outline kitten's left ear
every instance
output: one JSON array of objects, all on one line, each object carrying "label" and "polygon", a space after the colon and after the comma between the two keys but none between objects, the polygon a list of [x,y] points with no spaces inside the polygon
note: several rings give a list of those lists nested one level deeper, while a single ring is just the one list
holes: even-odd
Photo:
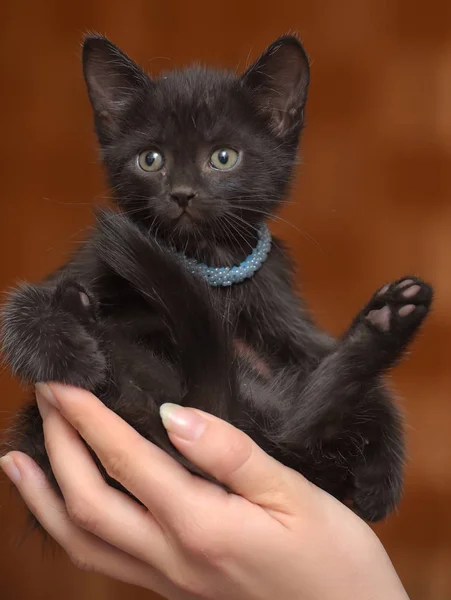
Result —
[{"label": "kitten's left ear", "polygon": [[252,90],[253,101],[258,112],[268,119],[272,131],[279,137],[284,137],[288,134],[299,129],[302,124],[304,107],[306,102],[309,79],[309,63],[308,58],[299,40],[293,36],[284,36],[275,41],[247,71],[242,77],[243,84]]}]

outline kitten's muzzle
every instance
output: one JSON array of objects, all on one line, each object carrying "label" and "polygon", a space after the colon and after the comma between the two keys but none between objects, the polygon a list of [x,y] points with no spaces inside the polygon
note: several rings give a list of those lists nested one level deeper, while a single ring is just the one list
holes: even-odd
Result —
[{"label": "kitten's muzzle", "polygon": [[198,195],[196,190],[189,187],[182,186],[175,188],[171,191],[171,199],[178,204],[181,208],[185,209],[189,207],[193,199]]}]

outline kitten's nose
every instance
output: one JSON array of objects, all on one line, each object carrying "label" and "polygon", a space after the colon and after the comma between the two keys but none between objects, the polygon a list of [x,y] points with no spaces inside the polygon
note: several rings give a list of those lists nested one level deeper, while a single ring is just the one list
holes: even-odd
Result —
[{"label": "kitten's nose", "polygon": [[196,191],[189,187],[183,186],[175,188],[171,191],[171,197],[174,201],[178,203],[181,208],[185,208],[189,206],[191,200],[197,195]]}]

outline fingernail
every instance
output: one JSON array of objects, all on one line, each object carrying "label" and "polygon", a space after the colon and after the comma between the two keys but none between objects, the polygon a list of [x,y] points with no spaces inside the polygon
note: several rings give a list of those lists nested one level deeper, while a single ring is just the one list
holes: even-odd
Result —
[{"label": "fingernail", "polygon": [[16,486],[21,480],[21,474],[12,457],[8,455],[6,455],[0,458],[0,467],[3,471]]},{"label": "fingernail", "polygon": [[36,383],[35,390],[38,407],[41,414],[42,418],[45,418],[50,410],[50,406],[57,408],[59,408],[55,397],[53,393],[48,384],[44,383]]},{"label": "fingernail", "polygon": [[192,441],[199,439],[203,432],[206,424],[204,420],[200,415],[189,408],[183,407],[179,405],[170,403],[165,403],[160,408],[160,415],[164,426],[168,432],[172,433],[185,440]]}]

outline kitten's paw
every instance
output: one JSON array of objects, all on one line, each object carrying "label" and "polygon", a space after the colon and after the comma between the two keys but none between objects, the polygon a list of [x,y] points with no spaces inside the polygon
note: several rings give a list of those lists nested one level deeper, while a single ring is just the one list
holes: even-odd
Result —
[{"label": "kitten's paw", "polygon": [[96,325],[96,306],[94,301],[85,289],[75,281],[65,279],[52,289],[43,286],[23,285],[12,293],[3,311],[2,345],[5,358],[12,368],[13,372],[28,382],[35,383],[39,381],[56,381],[90,389],[93,389],[104,380],[106,373],[106,359],[99,346],[99,336]]},{"label": "kitten's paw", "polygon": [[384,286],[374,294],[370,301],[358,315],[343,339],[353,356],[352,360],[369,375],[373,375],[389,368],[401,357],[407,345],[413,338],[429,311],[432,302],[433,294],[432,288],[420,279],[412,276],[408,276]]},{"label": "kitten's paw", "polygon": [[363,469],[356,472],[354,482],[354,488],[350,500],[350,507],[364,520],[370,522],[376,522],[385,518],[395,509],[399,502],[402,491],[402,479],[401,475],[383,478],[376,477],[372,474],[367,472]]},{"label": "kitten's paw", "polygon": [[412,335],[428,313],[432,300],[432,288],[420,279],[413,277],[406,277],[393,283],[385,285],[375,294],[363,311],[364,318],[379,332],[388,335],[394,335],[403,337]]}]

